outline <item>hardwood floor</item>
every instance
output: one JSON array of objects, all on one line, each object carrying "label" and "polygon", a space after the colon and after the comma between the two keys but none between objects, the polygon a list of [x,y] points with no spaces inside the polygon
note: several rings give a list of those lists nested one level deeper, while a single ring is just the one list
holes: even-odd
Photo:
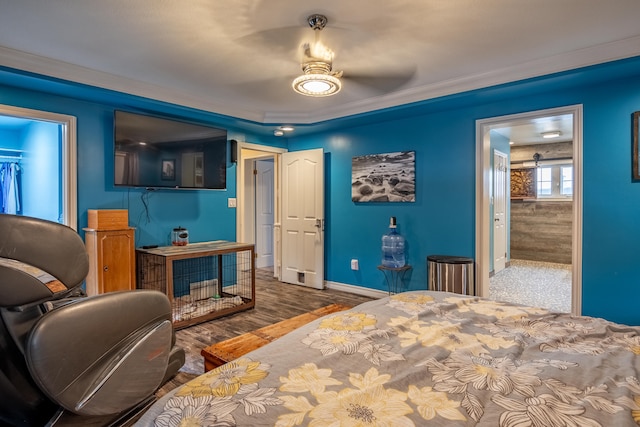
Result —
[{"label": "hardwood floor", "polygon": [[280,282],[273,278],[273,269],[257,269],[256,274],[256,304],[254,309],[237,313],[176,331],[176,343],[186,351],[186,362],[177,375],[160,389],[156,395],[160,396],[179,385],[204,372],[204,365],[203,358],[200,353],[202,349],[214,343],[231,338],[256,329],[335,303],[353,306],[373,299],[369,297],[329,289],[319,290]]}]

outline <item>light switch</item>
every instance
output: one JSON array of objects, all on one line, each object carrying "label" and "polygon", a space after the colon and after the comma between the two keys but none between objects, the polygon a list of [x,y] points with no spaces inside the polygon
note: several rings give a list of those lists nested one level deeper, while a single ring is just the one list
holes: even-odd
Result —
[{"label": "light switch", "polygon": [[231,208],[235,208],[236,206],[236,198],[228,198],[228,207]]}]

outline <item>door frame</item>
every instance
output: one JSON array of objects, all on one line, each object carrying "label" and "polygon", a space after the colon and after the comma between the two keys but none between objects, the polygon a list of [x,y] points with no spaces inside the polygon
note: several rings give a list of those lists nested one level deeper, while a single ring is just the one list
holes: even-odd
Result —
[{"label": "door frame", "polygon": [[582,258],[583,176],[582,172],[583,156],[583,108],[582,104],[568,106],[476,120],[476,219],[475,223],[476,233],[476,271],[479,295],[486,298],[489,294],[489,260],[491,255],[490,246],[490,224],[492,220],[489,215],[491,176],[490,157],[490,138],[489,134],[491,127],[506,122],[553,115],[568,114],[573,114],[573,157],[574,179],[572,237],[572,314],[581,315],[582,297]]},{"label": "door frame", "polygon": [[255,244],[255,190],[253,182],[253,170],[250,166],[257,159],[273,158],[274,162],[274,252],[274,278],[281,279],[281,243],[280,234],[281,230],[280,195],[281,188],[280,179],[280,154],[287,152],[287,149],[239,141],[236,146],[237,152],[236,196],[237,200],[236,207],[236,241]]},{"label": "door frame", "polygon": [[61,126],[61,149],[62,183],[63,224],[68,226],[77,231],[77,221],[78,217],[77,206],[77,136],[76,117],[68,115],[5,105],[0,105],[0,115],[9,116],[17,118],[55,123]]}]

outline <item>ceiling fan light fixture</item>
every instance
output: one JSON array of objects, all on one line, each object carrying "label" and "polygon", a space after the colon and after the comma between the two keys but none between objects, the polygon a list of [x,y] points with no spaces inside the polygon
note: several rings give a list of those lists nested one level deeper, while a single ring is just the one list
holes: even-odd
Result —
[{"label": "ceiling fan light fixture", "polygon": [[319,97],[329,96],[338,93],[341,89],[341,81],[336,77],[329,74],[324,74],[310,73],[308,74],[304,74],[294,79],[292,85],[293,89],[298,93],[306,96]]},{"label": "ceiling fan light fixture", "polygon": [[294,79],[292,83],[292,88],[299,94],[314,97],[325,97],[338,93],[341,89],[341,82],[339,78],[343,74],[332,72],[332,68],[333,52],[320,42],[319,35],[322,29],[326,26],[327,22],[326,16],[319,14],[315,14],[308,17],[307,21],[309,25],[315,32],[315,42],[311,43],[305,43],[303,46],[303,54],[302,69],[304,74]]}]

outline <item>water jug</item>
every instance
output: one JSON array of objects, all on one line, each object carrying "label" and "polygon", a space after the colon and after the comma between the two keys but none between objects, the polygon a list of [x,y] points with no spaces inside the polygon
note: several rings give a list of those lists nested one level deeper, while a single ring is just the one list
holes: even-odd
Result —
[{"label": "water jug", "polygon": [[405,238],[396,231],[396,220],[395,216],[390,218],[389,232],[382,236],[382,265],[386,267],[397,268],[405,266]]}]

